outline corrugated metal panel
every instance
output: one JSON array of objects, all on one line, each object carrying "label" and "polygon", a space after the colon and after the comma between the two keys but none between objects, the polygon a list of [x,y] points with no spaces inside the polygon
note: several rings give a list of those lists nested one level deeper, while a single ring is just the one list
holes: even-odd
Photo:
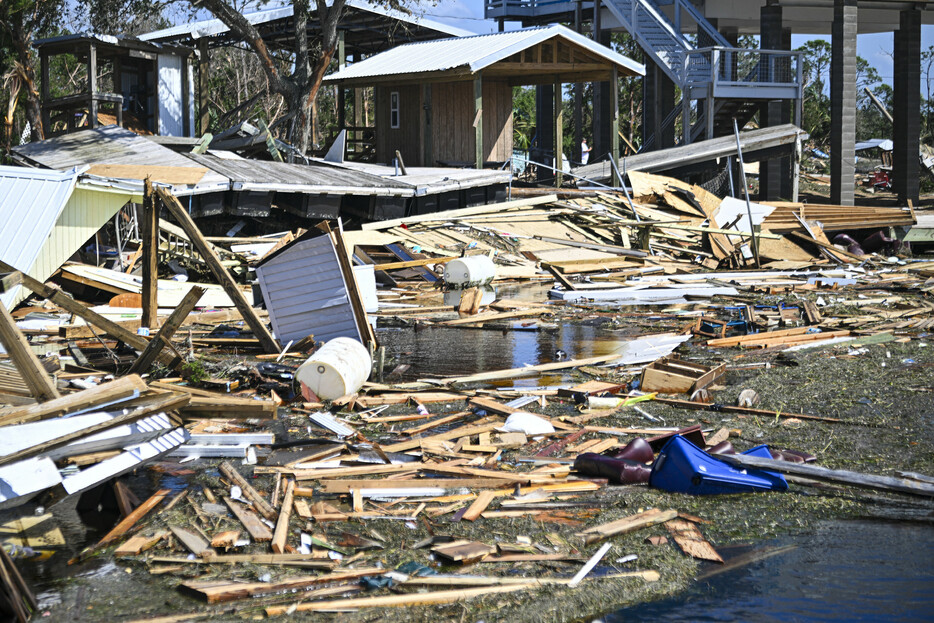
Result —
[{"label": "corrugated metal panel", "polygon": [[[59,216],[65,208],[76,184],[77,172],[65,173],[4,166],[0,169],[0,259],[18,269],[31,274],[30,270],[46,244]],[[20,287],[0,295],[0,301],[10,308],[19,295]]]},{"label": "corrugated metal panel", "polygon": [[284,191],[326,194],[380,195],[413,196],[415,192],[411,185],[364,172],[318,164],[307,165],[245,159],[224,153],[224,157],[208,154],[185,154],[194,162],[230,179],[235,190],[251,190],[260,187]]},{"label": "corrugated metal panel", "polygon": [[[453,36],[470,36],[471,32],[420,16],[416,13],[408,14],[360,0],[347,0],[345,7],[389,17],[403,22],[420,26]],[[230,30],[219,18],[180,25],[144,34],[138,38],[147,41],[167,41],[186,36],[196,39],[203,37],[226,33]],[[293,13],[292,4],[283,7],[268,9],[244,15],[251,24],[257,25],[291,17]]]},{"label": "corrugated metal panel", "polygon": [[329,236],[319,237],[294,243],[275,257],[258,267],[256,271],[275,335],[282,344],[314,334],[316,340],[323,341],[342,336],[361,339],[341,273],[335,250]]},{"label": "corrugated metal panel", "polygon": [[585,49],[617,65],[627,73],[644,75],[644,66],[621,55],[602,45],[587,38],[560,24],[513,31],[406,44],[381,53],[349,66],[340,71],[325,78],[326,82],[381,76],[448,71],[460,68],[466,71],[475,72],[528,48],[555,37],[560,37]]},{"label": "corrugated metal panel", "polygon": [[[113,125],[99,128],[82,130],[45,140],[17,146],[12,149],[15,158],[29,164],[54,169],[63,170],[94,164],[118,164],[122,165],[192,167],[191,161],[184,156],[119,126]],[[229,187],[229,179],[209,170],[195,186],[175,186],[172,190],[175,195],[189,195],[194,193],[223,191]]]}]

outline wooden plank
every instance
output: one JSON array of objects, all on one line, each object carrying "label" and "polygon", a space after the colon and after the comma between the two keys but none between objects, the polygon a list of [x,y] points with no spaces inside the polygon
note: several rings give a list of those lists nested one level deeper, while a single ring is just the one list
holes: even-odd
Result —
[{"label": "wooden plank", "polygon": [[277,521],[278,514],[265,498],[258,493],[255,489],[228,461],[224,461],[219,467],[219,471],[234,484],[240,487],[246,497],[263,517],[271,521]]},{"label": "wooden plank", "polygon": [[542,315],[542,314],[551,312],[548,308],[540,307],[529,309],[504,312],[497,312],[481,314],[447,321],[439,323],[444,326],[453,326],[475,324],[499,320]]},{"label": "wooden plank", "polygon": [[160,206],[156,203],[153,193],[151,178],[147,176],[144,182],[144,197],[142,213],[141,235],[142,265],[142,312],[141,325],[152,328],[158,319],[158,304],[157,300],[158,282],[159,215]]},{"label": "wooden plank", "polygon": [[616,521],[596,526],[583,531],[580,535],[584,537],[586,544],[591,544],[610,537],[631,532],[646,527],[666,522],[677,517],[677,511],[672,509],[663,511],[659,509],[653,509],[626,517]]},{"label": "wooden plank", "polygon": [[[319,481],[319,487],[322,492],[330,494],[339,493],[346,494],[355,489],[421,489],[436,488],[447,489],[474,488],[493,489],[514,486],[517,481],[490,478],[434,479],[423,478],[406,480],[369,479],[323,480]],[[519,483],[529,483],[533,479],[528,479]]]},{"label": "wooden plank", "polygon": [[[141,351],[147,347],[148,340],[137,334],[93,311],[69,297],[61,290],[49,287],[27,275],[22,274],[22,284],[41,297],[46,299],[82,319],[135,349]],[[163,354],[157,360],[173,369],[182,362],[175,355]],[[0,271],[13,270],[11,266],[0,261]]]},{"label": "wooden plank", "polygon": [[200,556],[211,548],[209,543],[197,533],[181,526],[169,525],[169,529],[174,535],[189,551],[197,556]]},{"label": "wooden plank", "polygon": [[485,557],[495,552],[496,548],[477,541],[470,541],[462,540],[438,545],[431,548],[432,552],[447,559],[455,562],[474,561]]},{"label": "wooden plank", "polygon": [[28,341],[16,325],[14,320],[4,304],[0,304],[0,341],[32,395],[41,403],[60,397],[54,379],[50,377],[31,348]]},{"label": "wooden plank", "polygon": [[392,262],[373,265],[375,271],[386,271],[425,266],[435,264],[443,264],[458,258],[456,255],[452,257],[424,258],[408,261]]},{"label": "wooden plank", "polygon": [[[209,396],[191,395],[189,403],[178,409],[178,414],[185,419],[204,419],[211,418],[238,419],[275,419],[278,409],[277,404],[269,400],[258,400],[244,397],[226,396]],[[188,388],[179,387],[174,390],[186,393]]]},{"label": "wooden plank", "polygon": [[368,321],[362,298],[352,266],[352,255],[344,241],[341,222],[338,221],[339,228],[335,230],[329,230],[329,235],[331,236],[350,304],[353,312],[357,329],[364,346],[371,347],[375,350],[378,344],[373,327]]},{"label": "wooden plank", "polygon": [[547,372],[603,363],[620,358],[620,353],[615,353],[594,357],[542,364],[517,368],[487,372],[461,377],[450,377],[439,379],[437,382],[447,385],[499,380],[519,377],[542,372]]},{"label": "wooden plank", "polygon": [[197,226],[176,198],[167,189],[159,187],[157,193],[168,211],[183,229],[210,269],[215,278],[221,285],[262,345],[266,353],[277,353],[281,351],[280,347],[266,326],[256,313],[221,262],[215,251],[204,238]]},{"label": "wooden plank", "polygon": [[286,541],[288,534],[289,521],[291,517],[295,485],[295,480],[290,479],[287,485],[273,537],[271,547],[274,553],[285,553],[286,547]]},{"label": "wooden plank", "polygon": [[575,575],[567,585],[570,588],[576,588],[586,576],[602,559],[612,546],[612,543],[605,543],[600,548],[583,566]]},{"label": "wooden plank", "polygon": [[674,540],[685,553],[695,558],[723,563],[723,559],[703,536],[695,524],[679,519],[673,519],[665,523]]},{"label": "wooden plank", "polygon": [[805,334],[809,331],[809,327],[796,327],[794,328],[763,333],[759,333],[708,340],[705,344],[710,347],[717,347],[734,346],[749,342],[759,341],[765,337],[776,338],[794,335],[800,335]]},{"label": "wooden plank", "polygon": [[254,512],[250,510],[228,497],[224,497],[224,501],[251,536],[255,542],[263,542],[272,540],[273,534]]},{"label": "wooden plank", "polygon": [[116,557],[137,555],[152,548],[169,533],[165,531],[161,531],[156,534],[151,536],[135,535],[114,550],[114,556]]},{"label": "wooden plank", "polygon": [[96,387],[64,396],[44,403],[24,406],[0,411],[0,426],[19,424],[47,419],[83,410],[100,405],[105,405],[129,398],[147,390],[147,386],[138,375],[131,375],[101,384]]},{"label": "wooden plank", "polygon": [[163,348],[171,343],[171,339],[183,320],[194,308],[206,289],[195,286],[188,291],[179,304],[160,328],[157,334],[150,342],[131,367],[129,371],[130,374],[143,374],[149,371]]},{"label": "wooden plank", "polygon": [[178,585],[181,591],[200,598],[210,604],[244,599],[267,593],[278,593],[288,591],[293,591],[319,584],[340,583],[369,576],[379,576],[386,573],[385,569],[369,567],[360,569],[347,570],[323,575],[292,577],[274,582],[255,582],[251,583],[233,582],[226,580],[192,580]]},{"label": "wooden plank", "polygon": [[653,399],[657,402],[681,408],[697,409],[704,410],[713,410],[731,413],[737,413],[760,416],[767,418],[790,418],[830,422],[842,422],[843,420],[836,418],[796,413],[794,413],[727,405],[716,405],[709,403],[704,403],[693,401],[657,397]]},{"label": "wooden plank", "polygon": [[481,424],[475,424],[457,428],[447,432],[434,435],[428,437],[415,439],[382,447],[385,452],[405,452],[420,447],[422,441],[445,441],[462,437],[467,437],[492,431],[505,423],[500,420],[494,420],[494,421]]},{"label": "wooden plank", "polygon": [[408,226],[416,223],[437,222],[443,222],[459,217],[480,214],[499,214],[509,210],[517,210],[557,202],[557,195],[549,194],[538,197],[532,197],[519,200],[464,208],[402,218],[370,223],[365,223],[360,226],[363,231],[374,230],[382,230],[394,228],[404,224]]},{"label": "wooden plank", "polygon": [[804,477],[809,479],[855,487],[902,493],[923,497],[934,497],[934,485],[912,479],[866,474],[844,470],[834,470],[806,463],[794,463],[741,455],[723,455],[720,457],[731,463],[743,466],[764,469],[781,473]]},{"label": "wooden plank", "polygon": [[495,492],[491,490],[485,490],[480,493],[476,499],[461,517],[463,520],[474,521],[484,512],[495,497]]},{"label": "wooden plank", "polygon": [[514,585],[500,586],[489,586],[473,589],[440,591],[347,599],[301,603],[288,605],[266,607],[265,612],[268,617],[294,612],[339,610],[363,608],[384,607],[400,607],[412,605],[438,604],[458,602],[488,595],[521,591],[537,586],[534,582]]}]

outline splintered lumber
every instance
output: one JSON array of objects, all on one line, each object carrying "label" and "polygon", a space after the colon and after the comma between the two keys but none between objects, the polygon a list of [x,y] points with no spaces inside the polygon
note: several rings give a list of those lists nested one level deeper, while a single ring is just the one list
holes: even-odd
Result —
[{"label": "splintered lumber", "polygon": [[162,325],[157,333],[128,371],[132,374],[143,374],[149,371],[156,360],[158,355],[166,346],[170,345],[172,337],[182,322],[194,308],[206,290],[195,285],[188,291],[179,304]]},{"label": "splintered lumber", "polygon": [[27,623],[30,617],[30,610],[34,612],[38,607],[38,602],[19,572],[10,556],[4,549],[0,547],[0,586],[2,586],[2,594],[6,599],[6,604],[13,612],[18,623]]},{"label": "splintered lumber", "polygon": [[277,521],[278,514],[265,498],[258,493],[255,489],[228,461],[224,461],[219,467],[219,471],[227,478],[235,484],[240,487],[246,497],[263,517],[271,521]]},{"label": "splintered lumber", "polygon": [[257,466],[253,469],[255,474],[268,474],[275,473],[290,474],[298,481],[310,481],[328,478],[381,474],[389,474],[412,471],[412,464],[386,464],[382,465],[366,465],[362,466],[315,469],[295,469],[290,467],[268,466]]},{"label": "splintered lumber", "polygon": [[479,560],[495,552],[497,548],[479,542],[473,541],[460,540],[434,546],[430,550],[437,555],[455,562],[466,562]]},{"label": "splintered lumber", "polygon": [[612,543],[605,543],[600,548],[584,565],[575,575],[567,585],[570,588],[576,588],[586,576],[602,559],[612,546]]},{"label": "splintered lumber", "polygon": [[211,244],[207,242],[194,222],[175,196],[165,188],[159,187],[156,191],[170,215],[178,222],[210,269],[215,278],[233,302],[261,344],[266,353],[279,353],[281,349],[263,321],[259,317],[236,284],[230,274],[221,262]]},{"label": "splintered lumber", "polygon": [[[493,576],[485,576],[434,575],[422,577],[411,577],[402,584],[408,585],[431,586],[484,586],[525,584],[530,583],[541,586],[556,585],[569,585],[572,580],[571,578],[555,578],[551,577],[529,578]],[[644,570],[600,575],[598,579],[605,580],[631,578],[638,578],[651,582],[660,580],[660,574],[654,570]],[[579,558],[563,555],[556,555],[550,560],[576,560]],[[507,557],[498,557],[496,558],[487,558],[482,562],[504,562]]]},{"label": "splintered lumber", "polygon": [[811,330],[807,327],[798,327],[794,328],[763,333],[759,333],[707,340],[706,345],[710,347],[720,347],[735,346],[760,341],[765,338],[772,339],[790,336],[797,336],[808,333]]},{"label": "splintered lumber", "polygon": [[346,494],[355,489],[367,490],[378,489],[448,489],[471,488],[493,489],[514,486],[517,482],[526,484],[539,479],[529,478],[517,481],[492,478],[476,478],[460,479],[452,478],[450,479],[412,479],[408,480],[368,479],[324,480],[319,481],[320,490],[325,493],[337,493]]},{"label": "splintered lumber", "polygon": [[101,548],[106,546],[121,537],[128,531],[141,519],[157,506],[171,493],[171,489],[163,489],[158,491],[145,501],[107,533],[98,543],[91,547],[86,549],[77,557],[69,561],[70,564],[82,559],[91,553]]},{"label": "splintered lumber", "polygon": [[135,535],[126,541],[116,549],[114,551],[114,556],[116,557],[137,555],[153,547],[169,533],[165,531],[160,532],[151,536]]},{"label": "splintered lumber", "polygon": [[222,547],[228,549],[236,544],[240,537],[240,532],[237,530],[229,530],[218,533],[211,538],[211,548],[217,548]]},{"label": "splintered lumber", "polygon": [[[218,418],[243,420],[248,419],[274,419],[277,413],[278,408],[276,404],[269,400],[260,400],[244,397],[210,395],[208,396],[192,395],[188,404],[177,411],[185,419],[199,419]],[[187,392],[187,388],[177,387],[172,390]]]},{"label": "splintered lumber", "polygon": [[380,406],[389,405],[403,404],[407,403],[411,400],[420,404],[426,404],[444,402],[452,402],[462,400],[466,400],[467,396],[450,392],[412,392],[410,393],[384,394],[377,396],[363,396],[354,398],[354,402],[357,406],[367,409]]},{"label": "splintered lumber", "polygon": [[902,493],[924,497],[934,497],[934,485],[912,479],[892,477],[841,470],[834,470],[805,463],[801,464],[741,455],[720,455],[725,461],[745,467],[758,468],[820,481],[855,487]]},{"label": "splintered lumber", "polygon": [[275,582],[256,582],[248,583],[223,580],[195,580],[182,583],[179,587],[181,591],[200,598],[210,604],[244,599],[262,594],[292,591],[319,584],[338,583],[370,576],[379,576],[386,573],[386,569],[372,567],[335,572],[322,575],[293,577]]},{"label": "splintered lumber", "polygon": [[560,370],[583,366],[600,364],[620,358],[620,354],[615,353],[588,358],[549,363],[481,373],[463,377],[449,377],[440,379],[436,382],[448,385],[453,384],[462,384],[486,381],[490,381],[521,377],[536,373]]},{"label": "splintered lumber", "polygon": [[[73,314],[83,319],[88,323],[99,328],[108,334],[139,351],[144,350],[148,343],[147,339],[93,311],[71,298],[61,290],[50,287],[27,275],[22,273],[22,284],[39,296],[46,299]],[[162,353],[158,358],[159,362],[173,369],[182,362],[174,354]],[[0,271],[15,270],[9,265],[0,261]]]},{"label": "splintered lumber", "polygon": [[74,393],[39,404],[29,405],[0,411],[0,426],[14,425],[47,419],[96,407],[103,407],[119,401],[134,397],[147,390],[147,386],[138,375],[129,375],[97,386],[93,388]]},{"label": "splintered lumber", "polygon": [[158,312],[157,294],[158,284],[159,219],[160,206],[156,205],[151,178],[147,176],[144,182],[144,199],[142,209],[141,243],[142,257],[142,288],[141,292],[142,304],[142,326],[152,327],[157,320]]},{"label": "splintered lumber", "polygon": [[678,511],[671,509],[663,511],[659,509],[650,509],[650,510],[623,518],[619,520],[589,528],[578,535],[583,536],[587,545],[610,537],[631,532],[646,527],[669,521],[677,517]]},{"label": "splintered lumber", "polygon": [[254,541],[259,542],[263,542],[272,540],[273,535],[265,523],[263,523],[257,514],[228,497],[224,497],[225,502],[232,512],[237,518],[248,532]]},{"label": "splintered lumber", "polygon": [[152,413],[163,411],[170,411],[188,402],[188,395],[172,394],[162,394],[147,399],[135,405],[129,412],[88,427],[0,457],[0,465],[4,465],[42,454],[76,440],[93,435],[99,432],[139,420]]},{"label": "splintered lumber", "polygon": [[286,489],[272,540],[271,547],[274,553],[285,553],[286,545],[286,541],[288,534],[289,521],[291,517],[295,485],[295,480],[289,480]]},{"label": "splintered lumber", "polygon": [[679,519],[673,519],[665,523],[673,538],[685,553],[695,558],[723,563],[723,559],[703,536],[695,524],[691,522]]},{"label": "splintered lumber", "polygon": [[485,322],[507,319],[541,315],[546,313],[550,313],[550,309],[543,307],[538,307],[530,309],[488,313],[475,315],[443,322],[439,324],[446,326],[454,326],[472,324],[477,324]]},{"label": "splintered lumber", "polygon": [[181,526],[169,525],[169,529],[174,535],[189,551],[197,556],[201,556],[205,552],[211,550],[210,544],[207,541],[194,531]]},{"label": "splintered lumber", "polygon": [[457,428],[452,430],[427,437],[415,439],[386,446],[382,448],[385,452],[405,452],[412,449],[419,448],[422,442],[429,442],[446,441],[463,437],[473,436],[492,431],[504,424],[502,420],[496,420],[488,423],[469,425]]},{"label": "splintered lumber", "polygon": [[510,210],[516,210],[516,215],[521,216],[520,209],[557,202],[557,195],[553,194],[543,195],[543,196],[499,203],[476,206],[382,221],[362,224],[361,229],[365,231],[370,230],[384,230],[417,223],[434,222],[444,222],[454,218],[484,214],[502,214]]},{"label": "splintered lumber", "polygon": [[483,513],[495,497],[495,491],[491,490],[485,490],[480,493],[475,500],[462,516],[462,520],[475,521]]},{"label": "splintered lumber", "polygon": [[489,586],[472,589],[440,591],[431,592],[357,598],[293,604],[293,605],[272,606],[265,609],[266,615],[270,617],[293,612],[338,610],[381,607],[398,607],[414,605],[453,603],[487,595],[514,592],[529,589],[537,586],[534,581],[515,585],[501,586]]},{"label": "splintered lumber", "polygon": [[313,555],[297,553],[293,554],[243,554],[221,555],[209,550],[201,558],[161,557],[151,557],[149,562],[158,563],[181,564],[245,564],[294,566],[317,569],[333,569],[337,564],[330,560],[315,559]]},{"label": "splintered lumber", "polygon": [[843,420],[836,418],[795,413],[791,413],[746,407],[697,402],[697,401],[684,400],[655,397],[654,401],[676,407],[703,410],[709,410],[758,416],[770,418],[790,418],[829,422],[842,422]]},{"label": "splintered lumber", "polygon": [[41,362],[31,348],[26,338],[16,325],[14,320],[4,304],[0,304],[0,342],[15,366],[32,395],[41,403],[60,397],[54,381],[45,370]]}]

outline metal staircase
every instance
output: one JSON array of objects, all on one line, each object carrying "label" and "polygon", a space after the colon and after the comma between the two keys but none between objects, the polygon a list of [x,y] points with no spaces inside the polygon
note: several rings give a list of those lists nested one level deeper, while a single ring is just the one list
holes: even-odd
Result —
[{"label": "metal staircase", "polygon": [[[744,124],[752,117],[761,102],[776,99],[801,100],[802,87],[800,52],[734,48],[703,15],[690,0],[602,0],[602,5],[638,43],[643,50],[681,91],[682,101],[671,111],[657,111],[667,115],[662,124],[663,132],[675,124],[678,116],[693,116],[689,132],[683,132],[683,140],[687,142],[731,131],[734,115]],[[561,10],[565,3],[553,0],[487,0],[487,15],[526,20],[533,18],[538,21]],[[642,149],[651,148],[655,141],[655,136],[645,136]],[[684,26],[695,27],[696,37],[683,34]],[[703,99],[706,105],[693,107],[690,102]],[[662,8],[662,3],[670,8],[671,19]]]}]

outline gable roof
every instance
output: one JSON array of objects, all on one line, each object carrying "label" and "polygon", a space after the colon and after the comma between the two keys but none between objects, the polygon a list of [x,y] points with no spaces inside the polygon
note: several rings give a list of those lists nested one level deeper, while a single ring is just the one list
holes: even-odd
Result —
[{"label": "gable roof", "polygon": [[560,24],[530,28],[513,31],[406,44],[381,53],[349,66],[325,78],[326,82],[358,81],[362,79],[417,74],[442,73],[455,73],[472,74],[531,47],[557,37],[583,49],[620,69],[624,75],[645,75],[644,66]]}]

